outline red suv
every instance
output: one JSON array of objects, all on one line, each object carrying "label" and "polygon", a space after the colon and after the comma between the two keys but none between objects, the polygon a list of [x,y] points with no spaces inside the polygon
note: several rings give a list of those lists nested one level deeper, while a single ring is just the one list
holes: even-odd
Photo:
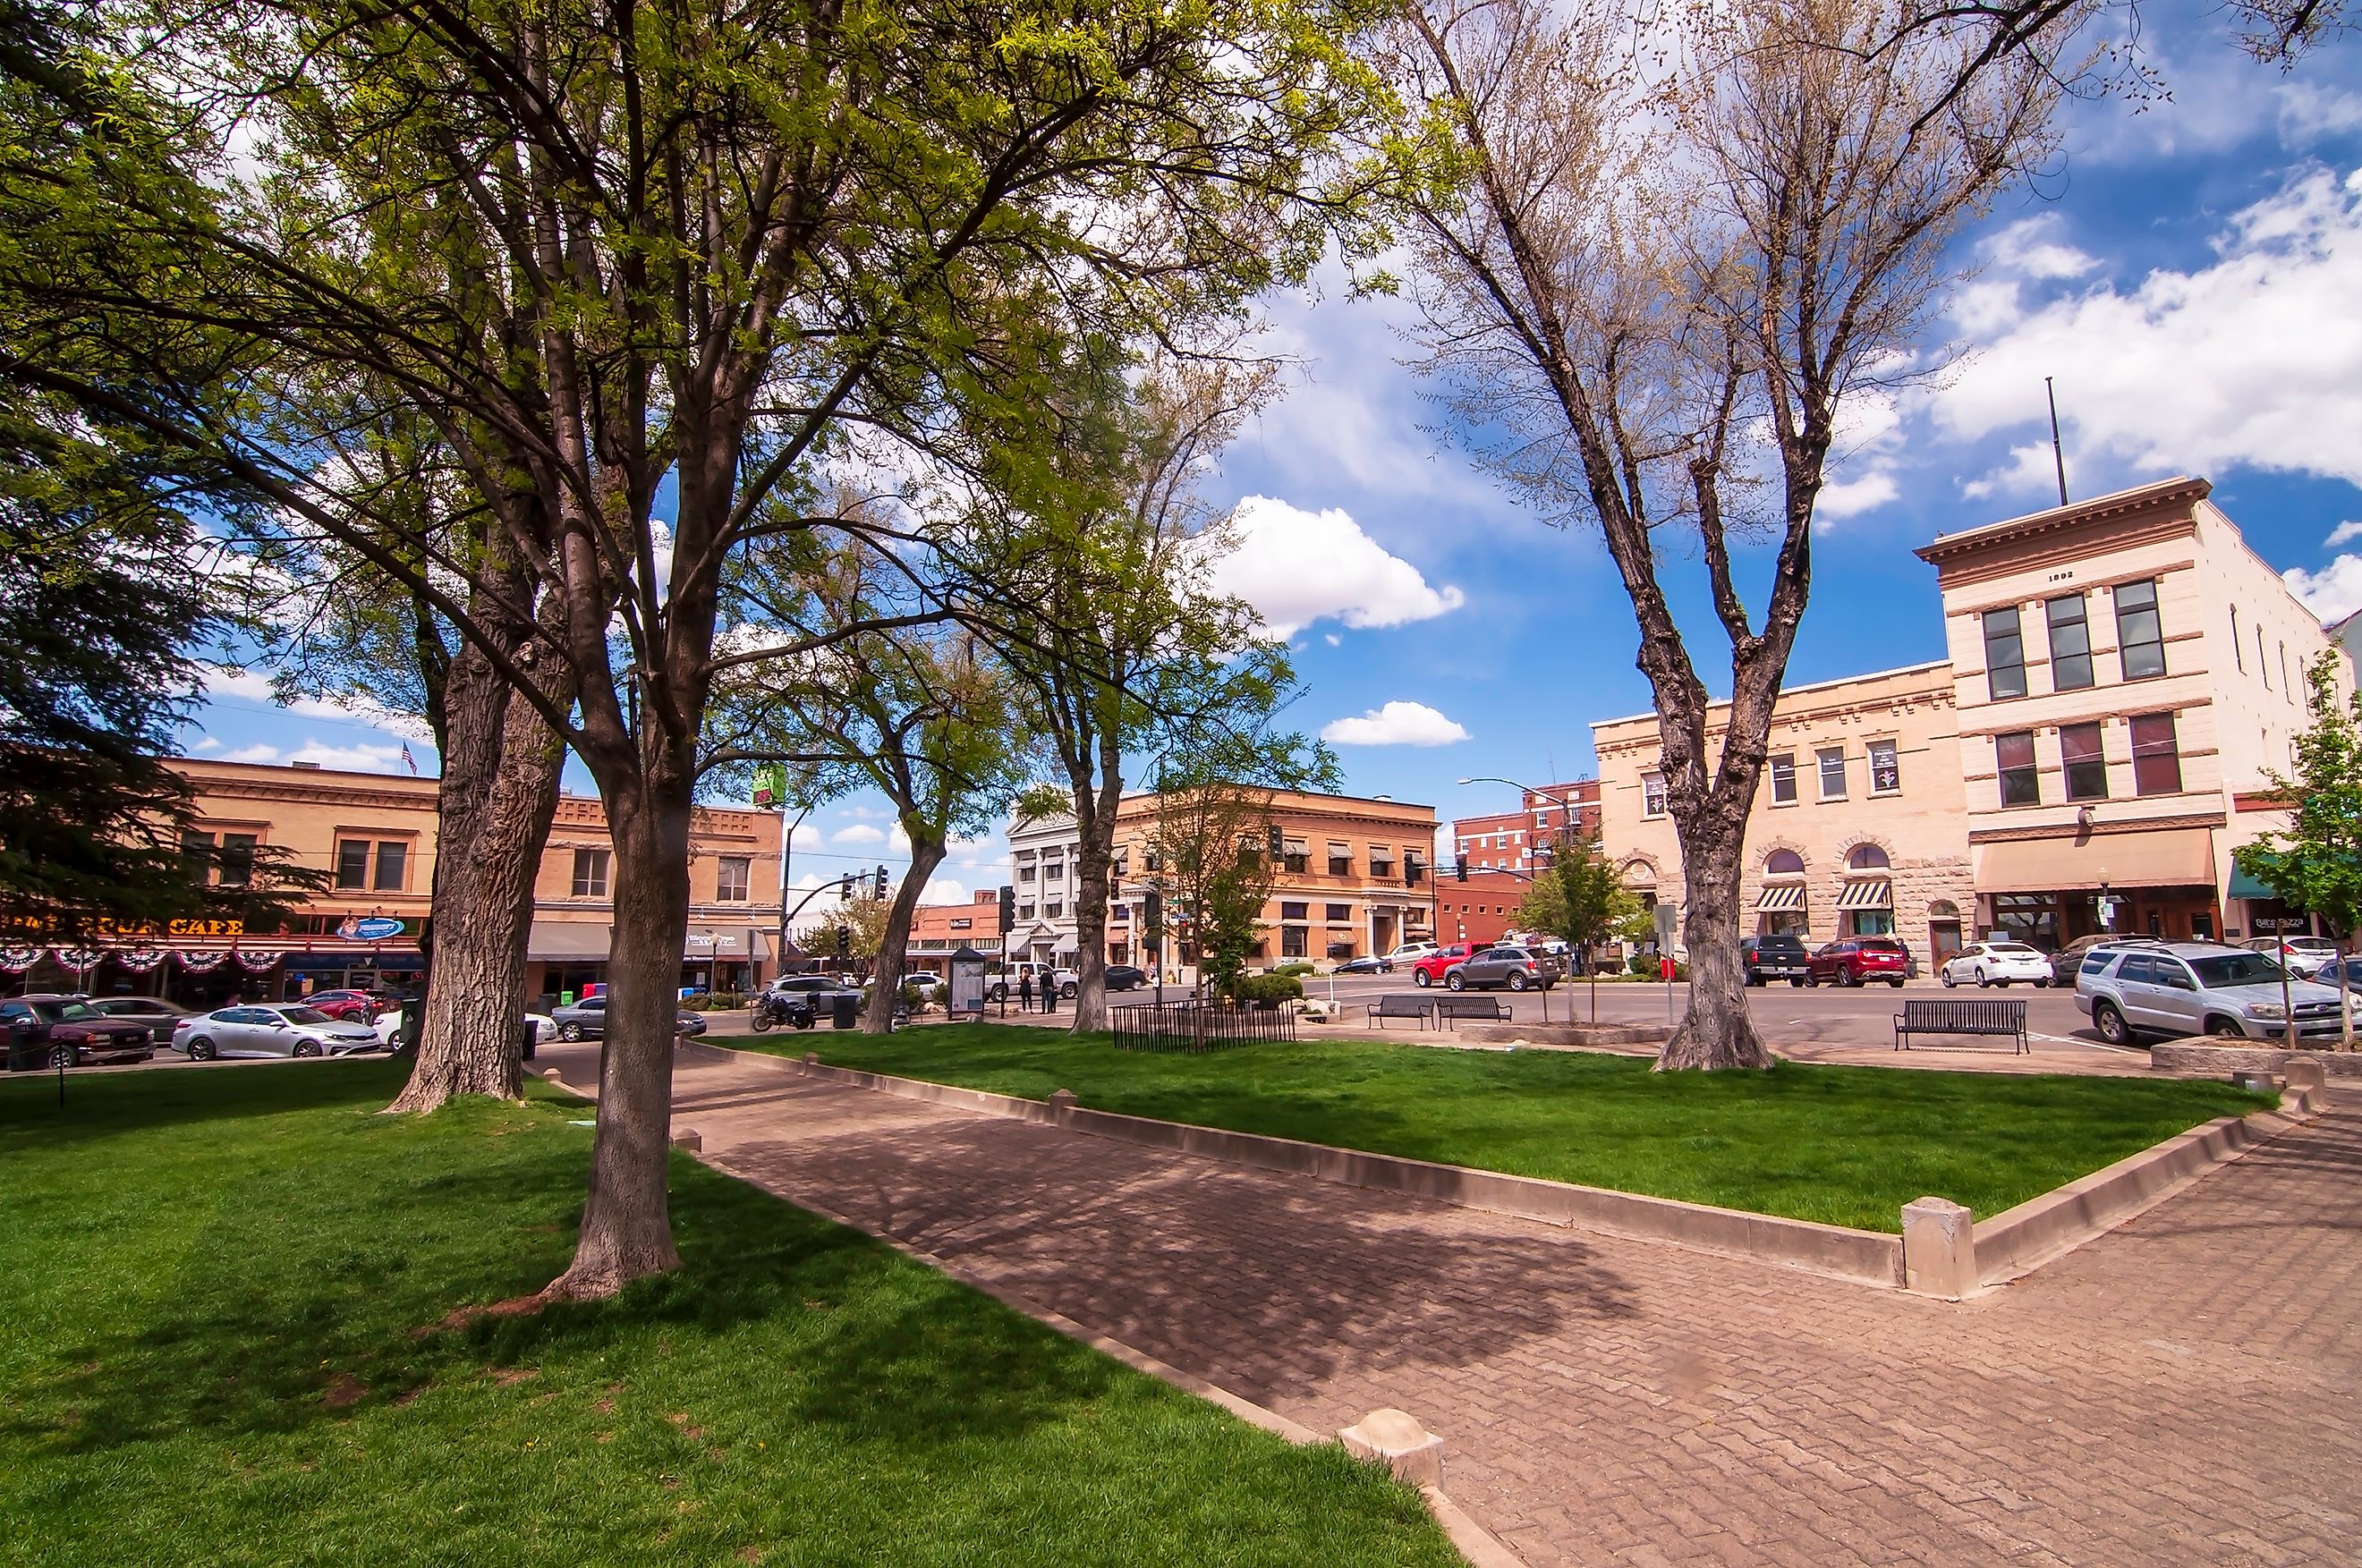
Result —
[{"label": "red suv", "polygon": [[1413,980],[1418,986],[1424,987],[1445,983],[1447,971],[1466,962],[1473,953],[1485,950],[1486,944],[1458,943],[1441,948],[1418,959],[1413,965]]},{"label": "red suv", "polygon": [[302,1003],[339,1021],[372,1023],[380,1012],[392,1010],[397,1003],[387,1003],[379,993],[359,990],[329,990],[302,999]]},{"label": "red suv", "polygon": [[1825,945],[1809,958],[1805,984],[1815,987],[1824,982],[1856,988],[1872,980],[1881,980],[1898,989],[1904,983],[1908,958],[1902,945],[1890,938],[1843,938]]}]

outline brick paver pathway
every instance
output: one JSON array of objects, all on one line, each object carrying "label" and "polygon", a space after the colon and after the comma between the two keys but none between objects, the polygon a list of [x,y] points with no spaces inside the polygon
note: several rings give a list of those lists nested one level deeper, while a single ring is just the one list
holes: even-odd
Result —
[{"label": "brick paver pathway", "polygon": [[996,1278],[1039,1303],[1326,1432],[1382,1404],[1407,1408],[1444,1436],[1452,1497],[1534,1563],[2342,1563],[2362,1562],[2362,1107],[2354,1101],[2017,1285],[1964,1306],[1934,1302],[1783,1270],[1257,1171],[708,1060],[683,1060],[676,1124],[697,1126],[717,1164]]}]

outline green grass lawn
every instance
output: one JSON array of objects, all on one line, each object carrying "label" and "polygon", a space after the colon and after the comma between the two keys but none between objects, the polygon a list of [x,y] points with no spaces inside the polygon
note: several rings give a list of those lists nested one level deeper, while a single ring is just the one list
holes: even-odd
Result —
[{"label": "green grass lawn", "polygon": [[2213,1118],[2277,1102],[2217,1082],[2006,1075],[1784,1064],[1762,1073],[1652,1074],[1648,1060],[1591,1053],[1475,1051],[1350,1040],[1253,1046],[1198,1055],[1118,1052],[1105,1036],[1079,1038],[1039,1028],[986,1025],[918,1027],[883,1037],[826,1032],[713,1042],[796,1056],[813,1049],[828,1063],[1038,1099],[1066,1087],[1086,1107],[1579,1183],[1877,1231],[1898,1232],[1900,1206],[1922,1195],[1944,1195],[1987,1217]]},{"label": "green grass lawn", "polygon": [[398,1086],[388,1063],[333,1063],[78,1077],[61,1113],[51,1079],[0,1081],[0,1163],[8,1217],[0,1227],[0,1564],[1457,1563],[1414,1495],[1331,1446],[1300,1451],[1081,1346],[878,1245],[678,1157],[672,1195],[685,1268],[605,1304],[435,1329],[452,1310],[535,1291],[568,1259],[590,1141],[573,1102],[459,1106],[420,1123],[374,1115]]}]

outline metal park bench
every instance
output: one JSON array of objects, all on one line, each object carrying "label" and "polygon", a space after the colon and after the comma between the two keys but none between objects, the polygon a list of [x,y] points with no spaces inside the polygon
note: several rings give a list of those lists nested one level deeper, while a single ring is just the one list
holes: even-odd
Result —
[{"label": "metal park bench", "polygon": [[2022,1000],[1980,999],[1930,999],[1906,1001],[1904,1012],[1894,1015],[1894,1049],[1905,1049],[1912,1036],[1948,1035],[2011,1039],[2015,1052],[2031,1054],[2026,1027],[2026,1003]]},{"label": "metal park bench", "polygon": [[1440,1028],[1447,1021],[1468,1019],[1500,1022],[1510,1021],[1511,1015],[1498,998],[1482,995],[1447,994],[1435,998]]},{"label": "metal park bench", "polygon": [[1432,999],[1418,993],[1390,993],[1383,995],[1368,1008],[1369,1017],[1383,1029],[1385,1019],[1407,1017],[1416,1020],[1418,1027],[1423,1029],[1433,1012]]}]

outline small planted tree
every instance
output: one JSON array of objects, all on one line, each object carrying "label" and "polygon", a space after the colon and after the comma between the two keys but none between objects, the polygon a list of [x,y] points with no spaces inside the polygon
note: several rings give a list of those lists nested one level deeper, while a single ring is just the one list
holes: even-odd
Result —
[{"label": "small planted tree", "polygon": [[[1638,898],[1624,886],[1617,868],[1606,859],[1595,837],[1568,837],[1561,838],[1552,869],[1537,876],[1519,908],[1520,924],[1560,937],[1573,950],[1586,953],[1617,935],[1619,925],[1640,913]],[[1586,960],[1585,970],[1589,985],[1591,1021],[1596,1023],[1596,968]]]},{"label": "small planted tree", "polygon": [[[2338,676],[2339,655],[2325,650],[2306,669],[2312,725],[2296,739],[2293,775],[2267,772],[2273,791],[2290,803],[2291,825],[2286,833],[2268,833],[2235,852],[2237,864],[2287,904],[2319,916],[2330,925],[2339,950],[2334,972],[2342,991],[2346,941],[2362,919],[2362,693],[2341,693]],[[2355,1050],[2351,1008],[2341,1010],[2340,1050]],[[2292,1009],[2288,1009],[2285,1027],[2288,1045],[2297,1044]]]}]

